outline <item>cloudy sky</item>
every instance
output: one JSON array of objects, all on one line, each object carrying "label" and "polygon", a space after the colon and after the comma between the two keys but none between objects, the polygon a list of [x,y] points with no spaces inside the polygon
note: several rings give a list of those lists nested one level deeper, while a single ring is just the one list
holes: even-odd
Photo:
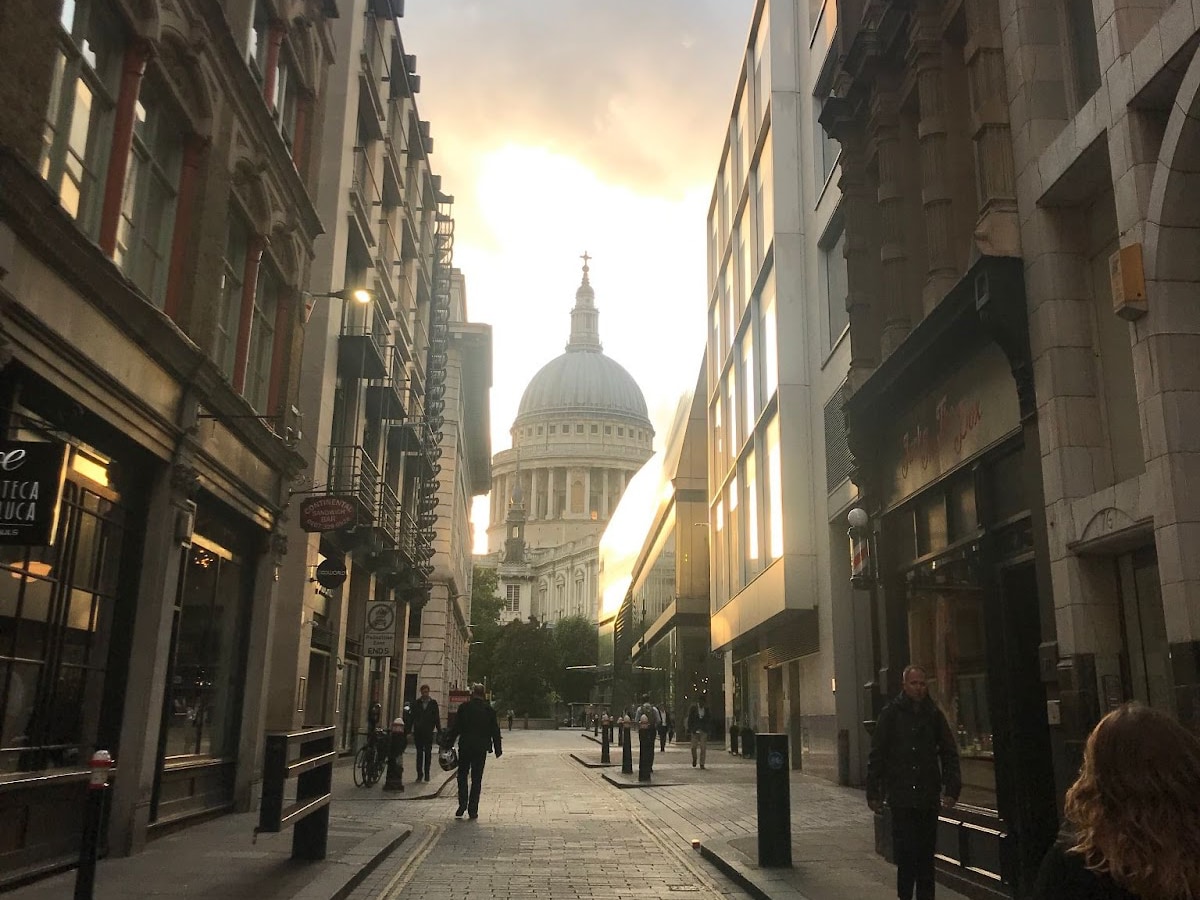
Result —
[{"label": "cloudy sky", "polygon": [[[465,273],[470,318],[494,326],[494,378],[491,413],[493,452],[511,446],[510,428],[525,386],[540,367],[564,350],[584,250],[593,257],[590,266],[605,353],[628,369],[643,389],[660,444],[682,393],[693,387],[701,362],[705,330],[705,218],[753,6],[746,0],[407,0],[401,27],[406,52],[417,56],[419,115],[432,123],[434,170],[455,199],[455,264]],[[474,521],[486,523],[486,503],[477,501]]]}]

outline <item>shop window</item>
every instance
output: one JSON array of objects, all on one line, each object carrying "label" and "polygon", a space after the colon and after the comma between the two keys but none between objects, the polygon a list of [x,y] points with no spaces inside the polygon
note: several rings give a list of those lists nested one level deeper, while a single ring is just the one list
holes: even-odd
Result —
[{"label": "shop window", "polygon": [[929,496],[925,497],[918,504],[916,510],[917,542],[917,554],[921,556],[944,549],[948,544],[947,516],[945,499],[941,491],[931,491]]},{"label": "shop window", "polygon": [[975,533],[978,529],[978,522],[973,474],[968,473],[965,477],[961,477],[951,485],[949,493],[950,513],[950,528],[952,540],[956,541]]},{"label": "shop window", "polygon": [[101,495],[73,477],[65,485],[54,547],[0,546],[0,697],[3,701],[3,719],[0,728],[0,772],[34,771],[82,765],[84,749],[95,745],[109,650],[109,635],[115,603],[125,515],[113,495]]},{"label": "shop window", "polygon": [[177,598],[174,642],[175,654],[167,683],[165,753],[167,757],[195,755],[225,757],[236,755],[239,734],[240,696],[243,685],[242,646],[245,639],[244,626],[250,591],[248,572],[239,556],[214,541],[195,535],[186,559],[182,587]]},{"label": "shop window", "polygon": [[164,304],[182,153],[182,130],[168,113],[163,96],[152,84],[145,84],[135,108],[134,130],[113,259],[160,310]]},{"label": "shop window", "polygon": [[108,17],[105,4],[89,0],[64,3],[60,19],[61,30],[53,64],[51,88],[38,171],[58,196],[60,203],[89,237],[97,238],[112,136],[112,127],[124,48],[119,26]]},{"label": "shop window", "polygon": [[991,525],[1002,523],[1029,510],[1024,482],[1021,452],[1016,452],[1000,459],[992,467],[990,482],[992,491]]},{"label": "shop window", "polygon": [[[996,809],[996,798],[992,727],[990,715],[985,647],[986,643],[982,591],[972,584],[965,570],[967,563],[959,561],[946,572],[946,564],[922,573],[910,584],[908,600],[908,635],[911,661],[925,669],[931,696],[946,715],[958,743],[964,788],[959,800],[966,804]],[[964,570],[955,573],[956,565]]]}]

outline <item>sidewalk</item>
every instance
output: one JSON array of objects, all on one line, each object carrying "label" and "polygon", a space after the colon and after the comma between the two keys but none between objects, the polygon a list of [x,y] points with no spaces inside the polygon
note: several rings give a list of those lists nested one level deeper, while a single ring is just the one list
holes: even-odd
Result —
[{"label": "sidewalk", "polygon": [[[758,900],[854,900],[895,896],[895,868],[875,853],[873,816],[861,790],[841,786],[794,771],[790,779],[792,868],[762,868],[758,866],[756,777],[756,760],[734,756],[715,742],[709,746],[706,769],[693,768],[687,744],[671,744],[665,752],[656,751],[651,783],[637,783],[637,756],[634,752],[634,774],[621,775],[619,747],[611,755],[618,766],[597,772],[604,781],[621,789],[671,828],[684,841],[697,845],[701,855]],[[600,753],[589,731],[572,756],[589,768],[599,760]],[[938,900],[968,900],[963,895],[939,883],[937,891]]]},{"label": "sidewalk", "polygon": [[[409,802],[436,798],[453,776],[437,770],[429,783],[406,782],[404,792],[383,792],[382,781],[373,788],[355,788],[348,760],[335,766],[327,858],[320,862],[291,861],[292,830],[254,836],[258,812],[223,816],[152,841],[143,852],[131,857],[100,860],[97,867],[94,900],[157,900],[168,897],[195,900],[335,900],[344,897],[411,833],[411,826],[404,823]],[[60,900],[73,896],[76,874],[73,869],[8,893],[5,900]],[[404,773],[411,778],[411,764]]]}]

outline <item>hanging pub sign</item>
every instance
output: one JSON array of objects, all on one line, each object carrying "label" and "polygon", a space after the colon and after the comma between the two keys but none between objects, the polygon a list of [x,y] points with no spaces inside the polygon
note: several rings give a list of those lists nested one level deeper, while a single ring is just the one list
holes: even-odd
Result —
[{"label": "hanging pub sign", "polygon": [[304,498],[300,505],[300,525],[303,531],[311,533],[333,531],[354,526],[357,522],[356,506],[354,501],[348,498],[334,495],[322,495]]},{"label": "hanging pub sign", "polygon": [[0,441],[0,545],[21,545],[46,546],[53,543],[68,459],[68,447],[63,443],[49,442]]}]

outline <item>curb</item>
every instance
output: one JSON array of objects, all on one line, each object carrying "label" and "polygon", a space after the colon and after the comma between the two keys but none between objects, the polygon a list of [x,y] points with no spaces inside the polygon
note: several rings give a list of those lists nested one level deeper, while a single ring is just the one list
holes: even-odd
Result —
[{"label": "curb", "polygon": [[329,869],[293,896],[292,900],[343,900],[377,868],[385,858],[412,834],[412,826],[400,825],[385,829],[378,834],[366,839],[353,849],[331,863]]},{"label": "curb", "polygon": [[570,753],[570,757],[582,765],[590,769],[601,768],[610,768],[618,766],[619,764],[613,763],[591,762],[581,757],[574,753]]},{"label": "curb", "polygon": [[678,782],[627,782],[616,779],[606,773],[602,773],[603,780],[620,789],[646,789],[664,787],[680,786],[684,783]]},{"label": "curb", "polygon": [[[807,900],[807,896],[792,885],[769,879],[760,879],[769,882],[770,892],[756,879],[748,868],[732,860],[737,851],[733,850],[726,841],[702,842],[699,847],[701,856],[757,900]],[[793,872],[793,868],[780,868],[780,872]]]}]

